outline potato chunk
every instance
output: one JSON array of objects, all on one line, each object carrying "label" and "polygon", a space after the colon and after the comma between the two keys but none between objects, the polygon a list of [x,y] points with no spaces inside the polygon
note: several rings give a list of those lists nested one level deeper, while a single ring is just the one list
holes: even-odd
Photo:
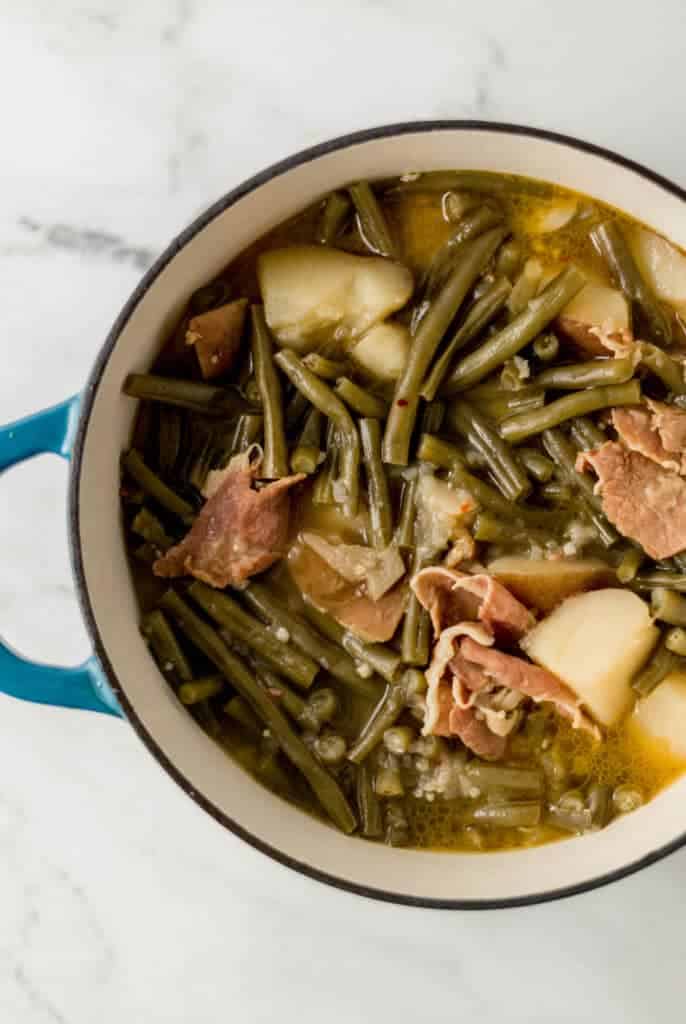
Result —
[{"label": "potato chunk", "polygon": [[550,612],[565,599],[573,595],[606,585],[611,581],[613,574],[605,562],[595,559],[546,560],[512,556],[504,556],[488,564],[487,571],[510,590],[512,594],[530,608],[536,608],[545,613]]},{"label": "potato chunk", "polygon": [[682,314],[686,314],[686,256],[664,238],[643,228],[636,228],[631,236],[630,243],[635,259],[645,278],[657,296]]},{"label": "potato chunk", "polygon": [[568,598],[528,633],[521,645],[532,660],[555,674],[575,692],[582,703],[599,723],[606,726],[613,726],[630,710],[633,699],[631,680],[648,656],[655,644],[659,634],[643,601],[630,591],[618,589],[602,589]]},{"label": "potato chunk", "polygon": [[652,738],[667,742],[673,753],[678,756],[686,758],[686,672],[674,671],[666,676],[650,695],[639,701],[633,720],[638,728]]},{"label": "potato chunk", "polygon": [[325,247],[305,245],[267,251],[258,257],[258,277],[268,325],[282,345],[307,352],[321,344],[335,341],[340,347],[358,338],[371,327],[406,304],[412,293],[413,281],[410,271],[399,264],[379,257],[364,257]]},{"label": "potato chunk", "polygon": [[374,379],[384,381],[393,381],[398,379],[404,368],[410,346],[410,332],[404,325],[395,323],[380,323],[370,329],[351,349],[350,356],[359,367]]},{"label": "potato chunk", "polygon": [[621,338],[623,332],[628,332],[630,325],[629,310],[627,300],[621,292],[602,284],[588,282],[562,311],[557,320],[558,329],[585,354],[607,356],[609,351],[601,342],[599,333],[609,336],[616,335]]}]

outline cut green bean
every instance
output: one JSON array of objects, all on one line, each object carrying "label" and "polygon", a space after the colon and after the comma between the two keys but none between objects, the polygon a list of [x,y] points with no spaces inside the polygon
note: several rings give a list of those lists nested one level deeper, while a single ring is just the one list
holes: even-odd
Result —
[{"label": "cut green bean", "polygon": [[426,273],[419,283],[418,290],[423,299],[430,299],[443,283],[454,267],[456,261],[459,257],[459,246],[466,242],[483,234],[503,221],[503,212],[492,204],[483,204],[466,212],[453,233],[436,252]]},{"label": "cut green bean", "polygon": [[381,808],[381,804],[374,790],[373,783],[373,771],[368,761],[364,760],[358,767],[356,774],[356,799],[362,835],[368,838],[379,838],[383,833],[383,826]]},{"label": "cut green bean", "polygon": [[634,690],[642,697],[648,696],[665,677],[678,666],[682,663],[677,654],[667,648],[665,635],[660,640],[651,657],[643,669],[636,675],[631,684]]},{"label": "cut green bean", "polygon": [[373,700],[379,699],[380,681],[375,677],[367,678],[360,674],[352,657],[339,646],[313,630],[309,624],[291,612],[266,584],[252,581],[242,592],[242,597],[253,611],[268,622],[272,629],[287,631],[290,641],[346,687],[364,697]]},{"label": "cut green bean", "polygon": [[333,244],[342,231],[351,211],[351,202],[348,196],[344,192],[335,191],[329,195],[324,204],[320,220],[318,234],[318,241],[322,244],[329,245]]},{"label": "cut green bean", "polygon": [[209,699],[220,694],[227,684],[222,674],[215,674],[201,678],[195,679],[180,686],[178,692],[179,698],[184,705],[193,705]]},{"label": "cut green bean", "polygon": [[281,640],[278,633],[272,632],[257,619],[246,611],[226,593],[218,591],[196,580],[188,589],[189,595],[213,620],[270,665],[276,671],[300,687],[306,689],[311,685],[318,671],[318,665],[310,657],[290,646],[288,637]]},{"label": "cut green bean", "polygon": [[567,504],[572,500],[573,492],[569,484],[556,481],[550,481],[540,487],[539,494],[544,500],[553,502],[555,504]]},{"label": "cut green bean", "polygon": [[686,630],[682,627],[673,627],[665,633],[665,646],[667,650],[682,657],[686,657]]},{"label": "cut green bean", "polygon": [[637,345],[641,363],[664,383],[668,390],[677,396],[686,396],[686,381],[684,375],[683,365],[655,345],[640,341]]},{"label": "cut green bean", "polygon": [[175,542],[173,538],[169,536],[160,520],[144,505],[138,512],[131,523],[131,530],[161,552],[168,550]]},{"label": "cut green bean", "polygon": [[405,692],[401,681],[390,685],[363,727],[358,738],[348,752],[348,759],[354,763],[360,764],[376,746],[382,742],[385,731],[393,726],[405,708]]},{"label": "cut green bean", "polygon": [[367,665],[374,671],[379,673],[388,683],[395,679],[401,660],[399,655],[389,647],[380,643],[366,643],[326,613],[321,611],[308,601],[304,602],[304,612],[309,621],[325,636],[343,648],[350,656]]},{"label": "cut green bean", "polygon": [[535,387],[563,390],[575,390],[603,385],[621,384],[631,379],[635,370],[635,360],[632,356],[623,358],[594,359],[583,362],[552,367],[541,372],[532,382]]},{"label": "cut green bean", "polygon": [[470,781],[485,793],[494,790],[504,790],[511,793],[538,795],[543,793],[543,778],[539,770],[484,763],[476,760],[471,760],[466,767],[466,773]]},{"label": "cut green bean", "polygon": [[623,584],[631,582],[636,576],[644,559],[644,554],[638,547],[629,547],[624,553],[617,567],[616,572],[618,581]]},{"label": "cut green bean", "polygon": [[187,409],[210,416],[225,418],[235,416],[243,412],[256,412],[254,405],[231,390],[201,382],[160,376],[151,374],[129,374],[122,389],[127,396],[142,400],[162,403]]},{"label": "cut green bean", "polygon": [[160,474],[164,477],[172,475],[180,453],[182,434],[182,414],[179,409],[169,406],[160,405],[158,411],[158,454],[157,463]]},{"label": "cut green bean", "polygon": [[398,548],[405,549],[412,548],[414,541],[414,521],[416,494],[419,482],[417,471],[409,480],[404,481],[401,496],[400,508],[394,542]]},{"label": "cut green bean", "polygon": [[602,510],[600,500],[594,492],[593,484],[587,476],[577,472],[575,465],[576,455],[573,447],[558,429],[546,429],[542,434],[542,440],[545,451],[557,467],[563,479],[579,493],[587,517],[591,522],[604,546],[608,548],[619,541],[619,534],[607,520]]},{"label": "cut green bean", "polygon": [[445,393],[451,394],[468,389],[486,377],[533,340],[548,325],[582,288],[586,279],[579,269],[572,265],[559,274],[541,293],[530,301],[527,307],[502,330],[487,340],[480,348],[466,356],[455,366],[445,384]]},{"label": "cut green bean", "polygon": [[530,258],[525,262],[512,286],[507,302],[507,308],[511,318],[515,317],[525,309],[538,290],[543,274],[543,266],[537,258]]},{"label": "cut green bean", "polygon": [[501,245],[496,257],[496,273],[504,276],[511,281],[515,278],[521,267],[524,256],[521,243],[515,239],[509,239]]},{"label": "cut green bean", "polygon": [[593,388],[560,398],[537,410],[520,413],[503,422],[500,426],[501,436],[512,443],[517,443],[546,430],[557,426],[568,419],[604,408],[638,404],[641,398],[640,384],[636,379],[626,383],[612,386]]},{"label": "cut green bean", "polygon": [[259,414],[244,414],[239,419],[237,424],[232,446],[232,453],[239,454],[248,450],[252,444],[259,442],[262,436],[264,420],[263,416]]},{"label": "cut green bean", "polygon": [[499,396],[487,397],[473,397],[471,392],[465,392],[465,397],[484,414],[497,424],[499,424],[517,414],[542,408],[545,401],[545,393],[542,389],[525,387],[512,392],[501,391]]},{"label": "cut green bean", "polygon": [[270,669],[267,664],[259,659],[253,659],[257,678],[277,705],[285,710],[293,720],[297,721],[305,709],[306,703],[302,697],[289,688],[282,678]]},{"label": "cut green bean", "polygon": [[645,591],[652,591],[657,588],[684,593],[686,590],[686,574],[676,572],[655,570],[657,571],[638,574],[633,581],[634,585],[638,590]]},{"label": "cut green bean", "polygon": [[349,193],[355,207],[360,234],[368,248],[379,255],[394,259],[398,259],[398,250],[385,216],[377,199],[371,187],[368,182],[363,181],[350,186]]},{"label": "cut green bean", "polygon": [[299,722],[301,726],[311,732],[318,733],[326,723],[330,723],[336,715],[339,709],[338,697],[330,687],[320,687],[310,694],[299,717]]},{"label": "cut green bean", "polygon": [[358,423],[361,442],[363,460],[366,472],[370,529],[372,545],[377,549],[384,549],[391,543],[393,532],[393,518],[388,486],[384,465],[381,458],[381,431],[378,419],[361,418]]},{"label": "cut green bean", "polygon": [[686,599],[674,591],[659,587],[652,590],[651,595],[651,612],[654,617],[671,625],[682,627],[686,627]]},{"label": "cut green bean", "polygon": [[302,420],[310,408],[310,403],[306,396],[295,388],[286,406],[285,419],[286,428],[289,431],[293,430]]},{"label": "cut green bean", "polygon": [[345,740],[341,735],[328,731],[322,734],[317,736],[313,744],[314,751],[319,759],[326,765],[336,766],[341,764],[345,757],[347,749],[347,745]]},{"label": "cut green bean", "polygon": [[488,512],[482,511],[477,516],[471,531],[474,539],[483,542],[498,542],[511,535],[511,524],[502,520]]},{"label": "cut green bean", "polygon": [[407,465],[411,437],[418,406],[418,393],[430,364],[445,333],[470,289],[492,257],[504,234],[503,229],[494,229],[460,246],[460,258],[440,291],[417,326],[406,364],[396,387],[391,408],[388,415],[383,445],[383,457],[385,462],[401,465]]},{"label": "cut green bean", "polygon": [[591,450],[600,447],[607,439],[606,435],[596,425],[590,418],[583,416],[581,417],[575,417],[572,421],[570,430],[571,436],[574,442],[580,450]]},{"label": "cut green bean", "polygon": [[646,330],[649,336],[661,345],[669,345],[672,332],[669,318],[645,281],[636,263],[619,226],[614,221],[606,220],[594,227],[590,233],[591,240],[600,254],[604,258],[621,289],[631,304],[633,318],[636,326],[635,335],[642,336]]},{"label": "cut green bean", "polygon": [[335,380],[343,375],[346,369],[346,364],[343,362],[327,358],[316,352],[311,352],[304,357],[303,361],[304,365],[319,377],[326,380]]},{"label": "cut green bean", "polygon": [[587,800],[587,806],[591,816],[591,821],[593,829],[602,829],[607,825],[610,819],[611,811],[611,790],[610,786],[600,783],[594,783],[589,788]]},{"label": "cut green bean", "polygon": [[533,479],[540,483],[547,483],[552,478],[554,471],[554,463],[543,454],[534,448],[521,447],[516,450],[516,454],[519,461]]},{"label": "cut green bean", "polygon": [[193,506],[178,495],[169,487],[146,465],[141,456],[135,449],[131,449],[122,456],[122,464],[127,473],[135,480],[142,490],[170,512],[177,516],[184,524],[189,525],[193,522],[196,512]]},{"label": "cut green bean", "polygon": [[281,386],[273,361],[273,347],[262,306],[252,305],[250,310],[252,327],[251,346],[255,376],[260,394],[264,420],[263,458],[261,472],[265,478],[271,479],[284,477],[289,473],[289,467],[284,426]]},{"label": "cut green bean", "polygon": [[420,424],[420,429],[421,433],[435,434],[439,432],[444,421],[446,408],[444,402],[437,400],[432,400],[427,403],[422,412]]},{"label": "cut green bean", "polygon": [[229,700],[223,707],[224,713],[232,719],[241,729],[254,738],[261,737],[262,731],[262,725],[259,718],[254,713],[249,703],[242,697],[236,695]]},{"label": "cut green bean", "polygon": [[457,353],[477,337],[498,315],[504,307],[511,288],[509,281],[501,276],[495,280],[488,290],[476,300],[467,312],[464,319],[433,365],[421,389],[421,395],[428,401],[432,400],[438,392],[443,393],[443,382]]},{"label": "cut green bean", "polygon": [[190,682],[193,678],[193,673],[189,662],[180,646],[173,629],[164,614],[159,610],[154,610],[145,616],[141,624],[141,631],[146,641],[154,654],[156,662],[165,676],[170,678],[177,683]]},{"label": "cut green bean", "polygon": [[338,827],[347,834],[356,828],[356,817],[338,784],[310,751],[243,662],[227,648],[214,628],[201,619],[175,592],[170,590],[166,592],[161,602],[191,641],[211,660],[262,720],[288,759],[304,776],[324,809]]},{"label": "cut green bean", "polygon": [[448,407],[447,418],[449,426],[453,428],[475,449],[481,454],[494,481],[505,497],[514,503],[531,492],[531,484],[525,471],[510,448],[502,439],[486,417],[464,400],[456,400]]},{"label": "cut green bean", "polygon": [[551,362],[557,358],[559,353],[559,339],[552,333],[545,333],[536,338],[532,345],[532,350],[534,355],[543,362]]},{"label": "cut green bean", "polygon": [[499,828],[511,828],[534,827],[541,823],[542,813],[542,807],[539,801],[513,801],[511,802],[489,803],[477,807],[469,813],[469,820],[475,824]]},{"label": "cut green bean", "polygon": [[293,473],[303,472],[309,474],[313,474],[323,460],[323,454],[321,448],[321,442],[324,418],[321,412],[313,406],[308,413],[294,449],[291,455],[290,464]]},{"label": "cut green bean", "polygon": [[333,486],[342,492],[341,502],[347,514],[352,516],[357,513],[359,494],[360,441],[356,427],[346,407],[330,388],[306,367],[298,356],[290,350],[282,350],[275,356],[275,361],[295,386],[321,413],[332,421],[339,436],[340,444],[340,473]]},{"label": "cut green bean", "polygon": [[593,819],[591,809],[584,807],[577,809],[552,804],[547,810],[545,817],[545,823],[561,830],[577,834],[581,834],[590,830],[593,824]]},{"label": "cut green bean", "polygon": [[356,384],[350,378],[342,377],[335,383],[334,392],[348,407],[361,416],[371,418],[384,419],[388,412],[388,403],[383,399],[373,394]]}]

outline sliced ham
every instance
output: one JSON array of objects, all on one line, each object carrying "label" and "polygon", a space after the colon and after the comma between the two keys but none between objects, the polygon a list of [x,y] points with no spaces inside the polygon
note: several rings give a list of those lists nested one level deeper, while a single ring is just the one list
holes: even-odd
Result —
[{"label": "sliced ham", "polygon": [[248,578],[266,569],[286,553],[289,531],[290,489],[305,477],[299,474],[275,481],[258,490],[252,486],[259,473],[261,459],[252,458],[248,452],[231,460],[228,468],[209,474],[205,492],[207,499],[187,536],[155,562],[152,571],[161,578],[191,575],[215,587],[221,588],[242,583]]},{"label": "sliced ham", "polygon": [[[575,728],[583,728],[595,734],[597,729],[580,709],[578,700],[572,691],[553,674],[520,658],[492,649],[477,642],[472,637],[465,637],[460,642],[458,655],[451,661],[450,666],[462,685],[475,692],[492,683],[523,695],[538,703],[546,701],[553,704],[558,713],[572,721]],[[474,672],[474,665],[481,671]]]},{"label": "sliced ham", "polygon": [[658,559],[668,558],[686,548],[686,480],[675,472],[665,469],[656,462],[637,451],[630,451],[618,442],[607,442],[595,451],[578,453],[577,470],[583,471],[590,466],[598,476],[596,490],[601,494],[604,513],[623,535],[637,541],[651,558]]},{"label": "sliced ham", "polygon": [[471,750],[478,756],[486,760],[499,760],[504,756],[508,738],[496,734],[490,730],[486,722],[474,708],[461,708],[454,705],[449,716],[449,723],[450,735],[456,736]]},{"label": "sliced ham", "polygon": [[613,409],[612,422],[621,440],[630,450],[638,452],[664,468],[682,474],[686,473],[686,412],[657,401],[647,400],[647,407]]},{"label": "sliced ham", "polygon": [[316,607],[331,614],[338,622],[364,640],[370,642],[385,642],[393,636],[404,613],[407,601],[407,587],[403,582],[397,584],[375,601],[366,593],[363,584],[349,582],[329,565],[313,548],[299,541],[289,552],[288,561],[289,571],[300,592],[306,596]]},{"label": "sliced ham", "polygon": [[450,735],[449,714],[453,704],[453,693],[450,678],[446,676],[446,668],[455,654],[457,645],[461,637],[469,636],[478,642],[487,646],[493,643],[493,637],[489,630],[478,624],[465,622],[447,628],[442,631],[434,647],[431,662],[426,672],[427,689],[426,706],[423,734]]},{"label": "sliced ham", "polygon": [[422,606],[430,612],[432,623],[437,635],[445,628],[469,620],[482,622],[497,636],[510,641],[520,639],[533,624],[532,614],[504,586],[491,576],[484,574],[466,575],[442,566],[435,566],[421,570],[411,581],[412,588]]}]

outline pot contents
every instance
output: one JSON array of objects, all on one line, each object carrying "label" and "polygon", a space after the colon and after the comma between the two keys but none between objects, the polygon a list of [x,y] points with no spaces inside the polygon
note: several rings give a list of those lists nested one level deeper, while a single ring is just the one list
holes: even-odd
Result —
[{"label": "pot contents", "polygon": [[140,403],[121,486],[124,527],[142,612],[142,632],[169,686],[204,730],[270,790],[349,833],[398,846],[477,851],[521,847],[601,829],[647,802],[686,768],[686,256],[670,242],[598,201],[537,181],[482,171],[418,173],[337,190],[262,238],[192,297],[149,374],[131,374],[124,390]]}]

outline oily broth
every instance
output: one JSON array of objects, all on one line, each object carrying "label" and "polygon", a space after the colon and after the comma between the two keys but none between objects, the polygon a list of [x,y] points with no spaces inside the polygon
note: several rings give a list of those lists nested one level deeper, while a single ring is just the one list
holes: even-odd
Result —
[{"label": "oily broth", "polygon": [[[665,744],[645,741],[629,719],[619,728],[609,732],[601,744],[550,713],[545,750],[554,750],[567,766],[569,775],[564,788],[594,780],[613,787],[627,783],[639,788],[648,800],[685,770],[686,761],[675,757]],[[577,201],[579,209],[590,206],[587,197],[559,187],[546,187],[547,198],[511,177],[509,187],[496,196],[523,247],[524,257],[536,256],[551,269],[570,261],[578,263],[596,281],[610,283],[608,273],[588,237],[589,219],[575,218],[567,225],[545,236],[531,230],[532,221],[544,204],[557,200]],[[410,829],[410,847],[439,850],[502,850],[537,845],[568,835],[551,826],[499,829],[466,824],[466,801],[437,798],[431,800],[402,797]],[[384,208],[400,248],[400,258],[417,276],[427,269],[433,255],[456,228],[445,219],[441,193],[400,192],[386,196]],[[299,775],[292,771],[277,751],[267,772],[253,741],[248,740],[236,724],[221,717],[221,702],[208,701],[205,706],[191,710],[198,721],[244,768],[277,793],[321,819],[323,814]],[[227,298],[244,296],[254,301],[260,298],[255,267],[258,254],[270,248],[314,242],[322,205],[319,201],[264,236],[239,255],[216,279],[225,285]],[[368,534],[367,512],[363,505],[356,521],[346,520],[332,508],[311,503],[311,485],[302,489],[293,516],[293,537],[297,556],[297,533],[303,529],[322,530],[346,543],[366,543]],[[349,741],[355,737],[371,711],[368,703],[322,673],[316,681],[335,690],[342,705],[332,725]],[[132,557],[131,562],[141,609],[145,612],[154,606],[164,586]],[[295,611],[302,599],[289,576],[286,560],[269,573],[270,581]],[[518,765],[537,765],[543,749],[539,741],[520,736],[509,761]],[[339,242],[340,248],[362,253],[367,250],[352,222]],[[486,556],[527,553],[526,544],[487,545]],[[629,227],[637,223],[603,204],[594,202],[595,209]],[[590,544],[584,554],[607,554]],[[352,786],[344,768],[341,780],[344,788]],[[397,504],[399,489],[396,483],[392,486]],[[407,716],[406,721],[418,729],[418,723]]]}]

